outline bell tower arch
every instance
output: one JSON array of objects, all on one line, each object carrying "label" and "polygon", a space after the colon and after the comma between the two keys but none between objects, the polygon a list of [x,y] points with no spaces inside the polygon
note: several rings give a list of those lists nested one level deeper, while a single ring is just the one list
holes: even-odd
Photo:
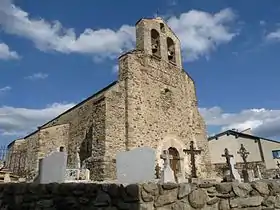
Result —
[{"label": "bell tower arch", "polygon": [[139,20],[136,24],[136,49],[162,60],[163,61],[170,63],[177,67],[181,69],[182,68],[181,49],[180,41],[178,37],[174,33],[164,21],[162,18],[159,17],[154,19],[143,19]]}]

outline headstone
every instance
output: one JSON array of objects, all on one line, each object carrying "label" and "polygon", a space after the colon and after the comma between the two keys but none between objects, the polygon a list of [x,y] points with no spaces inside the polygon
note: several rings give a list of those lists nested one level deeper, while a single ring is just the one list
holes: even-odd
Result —
[{"label": "headstone", "polygon": [[234,179],[235,179],[239,182],[241,182],[241,178],[239,173],[238,172],[236,168],[235,170],[235,166],[236,162],[234,157],[230,159],[230,164],[232,173],[234,177]]},{"label": "headstone", "polygon": [[170,161],[169,154],[168,150],[165,150],[163,156],[162,154],[161,158],[164,159],[164,167],[162,171],[161,179],[161,183],[176,183],[174,175],[174,171],[171,169],[170,165]]},{"label": "headstone", "polygon": [[10,174],[9,173],[5,173],[4,178],[4,183],[8,183],[11,182]]},{"label": "headstone", "polygon": [[260,170],[259,165],[255,166],[257,167],[258,178],[261,179],[262,179],[262,175]]},{"label": "headstone", "polygon": [[122,184],[132,184],[150,181],[155,179],[155,167],[156,159],[155,150],[151,148],[147,147],[140,147],[130,151],[122,152],[121,152],[116,155],[117,177],[118,182]]},{"label": "headstone", "polygon": [[67,161],[67,153],[65,152],[53,152],[48,156],[43,159],[40,160],[39,165],[39,182],[40,184],[57,183],[62,183],[65,181],[65,177]]},{"label": "headstone", "polygon": [[250,170],[247,170],[248,177],[248,181],[251,182],[255,181],[255,177],[254,179],[255,175],[254,177],[254,171],[252,169],[248,169]]}]

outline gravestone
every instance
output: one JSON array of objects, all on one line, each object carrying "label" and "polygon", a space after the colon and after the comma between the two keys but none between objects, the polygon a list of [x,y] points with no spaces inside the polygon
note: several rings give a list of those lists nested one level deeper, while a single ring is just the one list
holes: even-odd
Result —
[{"label": "gravestone", "polygon": [[233,156],[230,160],[230,164],[232,172],[234,179],[238,181],[239,182],[241,182],[241,178],[239,173],[238,172],[238,171],[235,167],[236,162],[234,157]]},{"label": "gravestone", "polygon": [[54,152],[52,153],[46,157],[40,160],[39,165],[39,182],[40,184],[57,183],[62,183],[65,181],[65,177],[67,161],[67,153],[65,152]]},{"label": "gravestone", "polygon": [[262,179],[262,173],[261,173],[259,165],[255,166],[257,167],[258,178],[261,179]]},{"label": "gravestone", "polygon": [[174,175],[174,171],[171,169],[170,164],[170,159],[168,150],[165,150],[163,155],[161,155],[161,158],[164,159],[164,167],[162,171],[161,177],[161,181],[162,185],[164,183],[176,183]]},{"label": "gravestone", "polygon": [[140,147],[129,151],[117,153],[116,157],[117,175],[117,179],[119,183],[124,184],[132,184],[144,182],[151,181],[155,179],[155,175],[156,159],[155,150],[151,148],[147,147]]}]

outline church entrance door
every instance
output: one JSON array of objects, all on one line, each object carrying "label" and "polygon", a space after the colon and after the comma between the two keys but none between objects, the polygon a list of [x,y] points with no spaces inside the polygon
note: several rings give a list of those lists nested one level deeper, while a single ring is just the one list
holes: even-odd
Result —
[{"label": "church entrance door", "polygon": [[177,149],[173,147],[171,147],[168,149],[169,153],[170,161],[170,166],[174,173],[174,176],[177,183],[178,180],[178,173],[180,173],[180,158],[179,153]]}]

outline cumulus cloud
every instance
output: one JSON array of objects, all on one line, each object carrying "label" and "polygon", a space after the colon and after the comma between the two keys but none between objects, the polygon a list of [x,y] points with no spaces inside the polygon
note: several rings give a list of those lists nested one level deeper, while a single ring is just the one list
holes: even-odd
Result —
[{"label": "cumulus cloud", "polygon": [[39,126],[50,120],[58,115],[76,105],[72,103],[67,104],[55,103],[42,109],[37,109],[19,108],[7,106],[0,107],[0,135],[13,135],[17,136],[24,135],[34,130]]},{"label": "cumulus cloud", "polygon": [[210,108],[200,108],[200,112],[204,118],[208,126],[221,126],[221,131],[232,129],[244,130],[251,127],[253,134],[261,136],[271,138],[280,136],[280,110],[270,110],[262,108],[260,109],[249,109],[243,110],[238,113],[227,113],[223,111],[220,107],[214,107]]},{"label": "cumulus cloud", "polygon": [[208,56],[211,51],[215,49],[219,45],[225,43],[230,42],[236,34],[230,30],[230,28],[228,24],[232,23],[236,16],[231,9],[225,9],[215,14],[194,10],[182,14],[178,17],[172,17],[167,21],[170,26],[180,38],[183,52],[183,56],[188,60],[195,60],[202,56]]},{"label": "cumulus cloud", "polygon": [[48,76],[48,74],[42,73],[35,73],[32,75],[26,76],[25,79],[32,80],[39,80],[46,79]]},{"label": "cumulus cloud", "polygon": [[276,41],[280,41],[280,29],[278,29],[274,31],[267,34],[266,36],[267,40]]},{"label": "cumulus cloud", "polygon": [[[51,50],[63,53],[76,53],[89,54],[93,56],[98,60],[106,58],[114,58],[121,53],[132,48],[135,44],[135,30],[134,26],[126,25],[122,25],[118,30],[114,30],[106,28],[102,29],[94,30],[90,28],[86,28],[83,33],[77,34],[73,28],[66,28],[58,21],[50,22],[41,18],[34,18],[20,8],[12,4],[11,0],[2,0],[0,3],[0,24],[6,33],[12,34],[27,38],[33,42],[38,49],[45,51]],[[217,13],[211,14],[206,12],[194,10],[181,14],[179,17],[172,17],[167,20],[168,23],[178,35],[180,37],[185,57],[189,60],[194,60],[202,56],[207,55],[219,45],[231,41],[236,34],[230,31],[230,25],[236,17],[231,9],[225,9]]]},{"label": "cumulus cloud", "polygon": [[19,59],[20,57],[17,52],[13,51],[11,51],[8,45],[4,43],[0,43],[0,59],[3,60]]},{"label": "cumulus cloud", "polygon": [[0,94],[3,93],[4,93],[11,90],[12,88],[10,86],[7,86],[0,88]]}]

